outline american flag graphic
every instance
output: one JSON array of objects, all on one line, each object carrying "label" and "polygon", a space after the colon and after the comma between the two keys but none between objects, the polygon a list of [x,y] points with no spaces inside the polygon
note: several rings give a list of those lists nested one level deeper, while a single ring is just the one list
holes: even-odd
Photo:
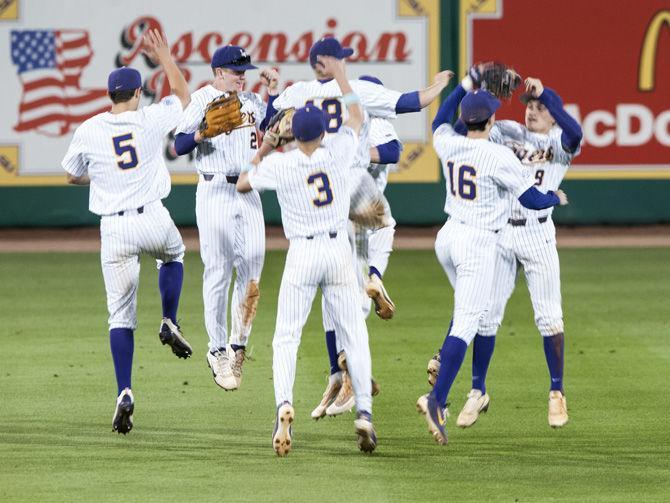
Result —
[{"label": "american flag graphic", "polygon": [[74,127],[96,114],[109,110],[111,103],[106,94],[106,88],[98,89],[81,89],[80,78],[93,55],[87,30],[23,30],[11,32],[11,47],[12,61],[18,68],[18,74],[23,87],[21,101],[19,105],[18,122],[14,129],[19,132],[33,131],[50,136],[61,136],[66,134]]}]

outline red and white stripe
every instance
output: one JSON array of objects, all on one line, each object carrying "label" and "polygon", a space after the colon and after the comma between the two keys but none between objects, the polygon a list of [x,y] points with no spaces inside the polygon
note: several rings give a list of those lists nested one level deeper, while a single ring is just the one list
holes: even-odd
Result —
[{"label": "red and white stripe", "polygon": [[90,44],[88,32],[83,30],[55,31],[56,49],[56,68],[40,69],[22,73],[23,93],[19,109],[19,121],[15,127],[15,131],[25,131],[36,130],[43,134],[59,136],[68,133],[70,129],[97,114],[108,110],[110,105],[106,89],[82,89],[79,82],[83,69],[89,64],[93,54]]}]

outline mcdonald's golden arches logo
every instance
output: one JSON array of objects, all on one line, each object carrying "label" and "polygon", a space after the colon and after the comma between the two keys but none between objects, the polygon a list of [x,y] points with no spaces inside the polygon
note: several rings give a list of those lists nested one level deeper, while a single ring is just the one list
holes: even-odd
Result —
[{"label": "mcdonald's golden arches logo", "polygon": [[645,33],[642,46],[639,65],[638,88],[640,91],[649,92],[654,90],[655,82],[656,60],[659,38],[663,27],[666,26],[670,29],[670,10],[661,10],[655,14],[648,26]]}]

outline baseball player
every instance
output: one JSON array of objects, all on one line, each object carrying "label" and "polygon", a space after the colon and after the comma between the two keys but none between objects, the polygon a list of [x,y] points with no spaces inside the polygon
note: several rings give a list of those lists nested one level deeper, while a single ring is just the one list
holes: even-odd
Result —
[{"label": "baseball player", "polygon": [[[203,290],[205,324],[209,340],[209,349],[206,358],[216,384],[225,390],[235,390],[240,386],[246,347],[260,294],[259,283],[263,265],[265,248],[265,228],[260,196],[256,191],[238,193],[235,188],[241,168],[249,162],[257,151],[259,140],[257,128],[265,119],[266,105],[258,94],[243,91],[246,82],[245,71],[258,68],[251,64],[250,56],[240,47],[230,45],[216,49],[211,62],[214,79],[211,84],[198,89],[191,97],[191,101],[177,130],[175,150],[180,156],[196,150],[195,162],[199,177],[196,195],[196,219],[199,232],[201,256],[204,265]],[[225,93],[236,91],[241,103],[243,124],[232,132],[203,139],[199,127],[208,103]],[[278,93],[278,74],[273,70],[263,70],[262,79],[271,95]],[[227,325],[228,298],[233,269],[237,272],[232,297],[230,339]]]},{"label": "baseball player", "polygon": [[144,41],[146,55],[163,66],[174,95],[166,97],[159,103],[138,109],[142,85],[141,74],[136,70],[124,67],[112,71],[108,78],[108,93],[113,104],[110,111],[91,117],[77,128],[62,163],[69,184],[90,185],[89,210],[100,216],[101,260],[109,314],[110,342],[118,389],[118,395],[112,425],[119,434],[127,434],[133,427],[134,396],[131,390],[131,377],[135,330],[137,326],[136,309],[141,253],[147,253],[158,260],[160,290],[163,313],[159,336],[162,343],[169,345],[179,358],[188,358],[192,353],[191,346],[184,338],[177,323],[177,311],[183,278],[184,242],[162,201],[170,192],[170,176],[165,165],[162,153],[165,137],[177,125],[190,99],[186,81],[171,57],[166,39],[155,30],[146,34]]},{"label": "baseball player", "polygon": [[[432,102],[448,84],[449,72],[442,72],[436,75],[434,84],[424,89],[403,94],[374,83],[362,80],[350,81],[350,85],[359,98],[364,111],[364,121],[360,134],[358,148],[351,166],[352,192],[352,214],[369,199],[384,200],[385,210],[383,229],[379,231],[379,239],[385,241],[377,247],[378,256],[370,259],[371,263],[386,264],[392,247],[394,221],[387,203],[367,171],[370,161],[370,154],[367,142],[370,124],[369,116],[392,118],[401,113],[417,112]],[[336,38],[323,38],[316,42],[310,50],[310,62],[315,74],[315,80],[295,83],[284,90],[273,102],[273,108],[279,110],[302,107],[311,104],[320,107],[327,117],[326,135],[335,133],[347,118],[347,111],[341,102],[342,92],[336,81],[318,62],[319,56],[328,56],[343,59],[353,55],[353,49],[342,47]],[[376,266],[365,279],[365,290],[375,304],[375,309],[380,318],[389,319],[394,315],[395,307],[384,287],[381,276],[385,265]],[[335,401],[342,386],[347,390],[346,374],[342,375],[339,371],[331,375],[321,403],[313,413],[313,417],[321,417],[326,414],[326,408]],[[336,335],[332,314],[324,309],[323,316],[325,333],[332,339]],[[353,400],[338,401],[342,406],[330,410],[335,415],[351,409]]]},{"label": "baseball player", "polygon": [[[538,211],[525,208],[512,199],[510,217],[502,230],[498,250],[491,308],[481,322],[473,343],[472,389],[456,422],[459,427],[468,427],[475,423],[480,413],[488,409],[490,398],[486,391],[485,380],[495,343],[495,335],[502,321],[506,304],[514,289],[518,261],[524,269],[538,330],[543,338],[545,356],[550,376],[550,387],[548,405],[548,422],[551,427],[561,427],[568,422],[567,404],[563,391],[564,332],[561,305],[559,257],[556,248],[555,228],[551,218],[552,208]],[[527,92],[520,97],[526,106],[525,126],[513,121],[497,121],[491,131],[491,141],[507,146],[515,153],[524,166],[530,169],[537,187],[554,190],[558,188],[573,158],[579,154],[582,132],[578,123],[564,110],[560,96],[551,89],[544,87],[539,79],[528,78],[525,82]],[[454,92],[459,100],[466,93],[460,85]],[[439,363],[433,362],[432,368],[439,367]]]},{"label": "baseball player", "polygon": [[276,190],[281,209],[284,231],[290,243],[279,293],[277,320],[273,343],[273,375],[277,412],[272,446],[279,456],[286,456],[291,448],[294,413],[292,391],[301,332],[310,311],[317,287],[321,287],[326,306],[333,315],[336,328],[349,359],[349,366],[358,410],[355,425],[360,450],[370,452],[375,449],[377,440],[372,422],[371,367],[367,329],[357,298],[356,281],[347,230],[349,207],[350,167],[358,146],[358,137],[363,121],[363,112],[350,84],[346,79],[343,59],[319,56],[318,62],[335,77],[341,95],[337,103],[345,106],[348,114],[336,133],[323,140],[329,119],[319,107],[310,104],[296,110],[292,120],[292,130],[298,148],[285,153],[278,153],[250,164],[237,183],[238,190],[244,192],[252,190]]},{"label": "baseball player", "polygon": [[445,100],[433,123],[435,149],[442,162],[446,185],[445,212],[450,216],[438,234],[435,245],[436,254],[454,289],[454,309],[452,321],[440,353],[442,363],[433,392],[418,399],[417,408],[425,415],[431,434],[438,443],[446,445],[445,408],[449,390],[461,366],[467,347],[474,338],[480,321],[489,306],[493,284],[497,242],[510,214],[510,194],[527,208],[540,209],[568,203],[563,191],[541,193],[533,185],[533,181],[511,150],[488,141],[500,102],[487,91],[478,90],[465,95],[461,103],[461,118],[468,130],[466,137],[457,134],[449,123],[450,99]]},{"label": "baseball player", "polygon": [[[372,301],[366,290],[367,278],[374,276],[381,278],[386,269],[391,248],[392,240],[387,238],[383,233],[394,233],[394,226],[388,226],[380,229],[357,229],[355,236],[355,252],[354,257],[364,317],[369,316]],[[385,191],[389,172],[393,171],[402,151],[402,145],[390,120],[379,117],[371,117],[368,141],[370,160],[368,171],[381,193]],[[317,420],[326,415],[334,415],[350,410],[354,404],[354,396],[346,371],[346,362],[343,354],[337,343],[334,331],[326,331],[326,345],[330,363],[330,375],[335,377],[330,379],[327,388],[323,395],[322,400],[312,412],[312,417]],[[383,85],[378,78],[370,76],[362,76],[358,79]],[[373,378],[372,385],[373,396],[379,393],[380,387]]]}]

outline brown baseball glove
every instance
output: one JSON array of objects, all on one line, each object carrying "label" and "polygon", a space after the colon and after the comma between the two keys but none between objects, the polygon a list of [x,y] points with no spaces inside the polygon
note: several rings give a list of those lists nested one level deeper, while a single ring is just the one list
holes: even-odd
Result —
[{"label": "brown baseball glove", "polygon": [[292,129],[292,121],[295,111],[294,107],[277,112],[270,120],[263,138],[263,142],[268,144],[275,148],[280,147],[294,140]]},{"label": "brown baseball glove", "polygon": [[470,68],[468,73],[472,80],[475,88],[479,88],[487,91],[499,98],[510,98],[514,92],[521,83],[521,76],[514,70],[501,62],[487,62],[479,63]]},{"label": "brown baseball glove", "polygon": [[211,138],[223,134],[228,134],[233,130],[241,126],[243,122],[241,110],[241,103],[235,91],[226,93],[212,101],[206,107],[204,115],[199,127],[200,135],[204,138]]}]

